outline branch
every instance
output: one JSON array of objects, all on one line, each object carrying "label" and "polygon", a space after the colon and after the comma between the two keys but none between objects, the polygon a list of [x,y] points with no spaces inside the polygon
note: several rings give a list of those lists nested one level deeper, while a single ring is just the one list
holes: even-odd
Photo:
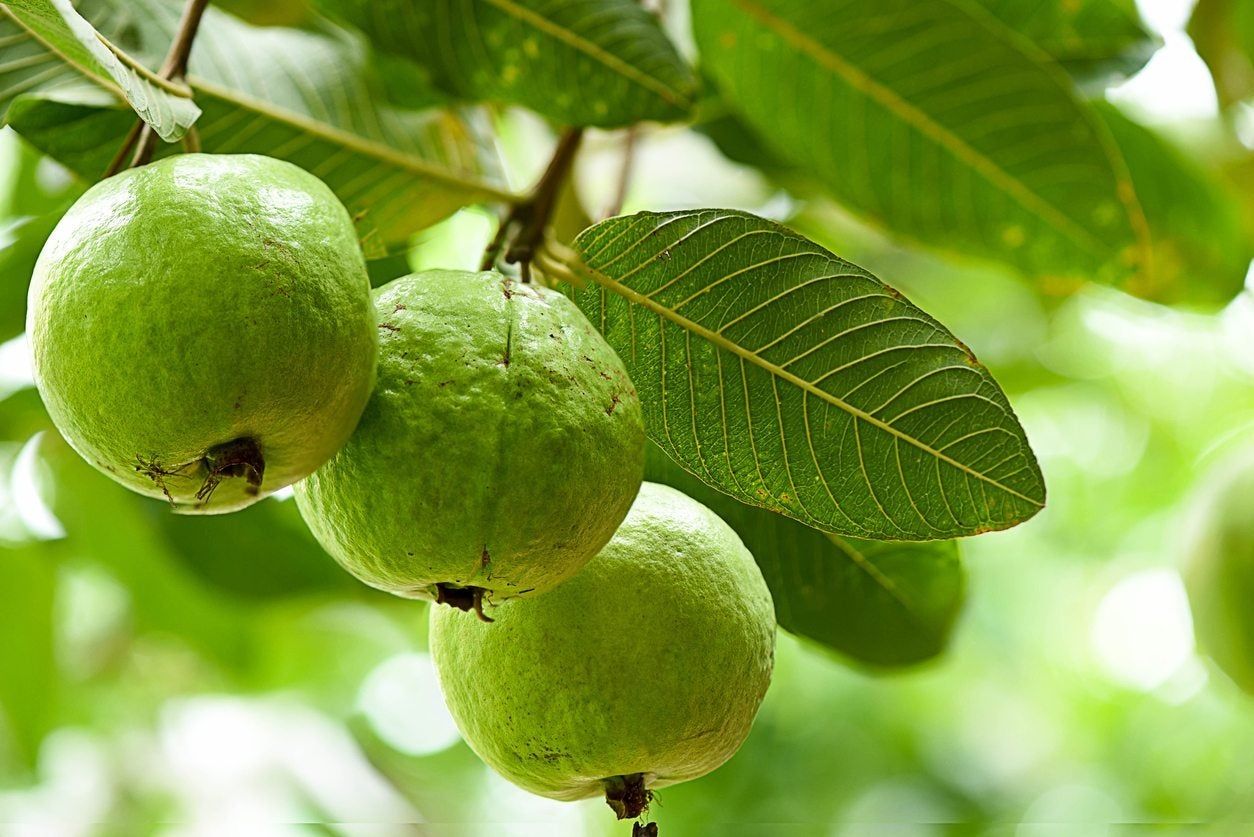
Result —
[{"label": "branch", "polygon": [[495,266],[503,251],[505,263],[519,265],[523,282],[530,282],[530,265],[543,240],[563,184],[569,175],[582,138],[583,128],[572,128],[564,131],[559,140],[546,170],[530,194],[511,208],[485,252],[481,269],[487,270]]},{"label": "branch", "polygon": [[[186,74],[189,57],[196,34],[209,0],[187,0],[185,5],[173,40],[159,73],[160,77],[169,80],[181,80]],[[105,174],[106,178],[120,171],[127,155],[134,146],[135,152],[129,167],[143,166],[150,161],[155,150],[157,139],[155,131],[140,120],[127,136],[122,147],[114,158]],[[194,138],[190,141],[198,147],[198,141]]]},{"label": "branch", "polygon": [[[605,212],[602,219],[619,215],[622,211],[634,172],[635,160],[640,134],[640,126],[637,122],[628,128],[625,135],[622,158],[615,194],[610,205]],[[667,15],[667,0],[644,1],[645,8],[661,20]]]},{"label": "branch", "polygon": [[634,172],[635,157],[639,138],[639,125],[633,125],[627,129],[624,141],[621,164],[614,197],[610,205],[603,215],[603,219],[619,215],[624,205]]}]

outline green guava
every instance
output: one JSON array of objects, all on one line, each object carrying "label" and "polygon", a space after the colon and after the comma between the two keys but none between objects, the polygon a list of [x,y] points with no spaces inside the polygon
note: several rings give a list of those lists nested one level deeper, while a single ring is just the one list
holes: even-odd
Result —
[{"label": "green guava", "polygon": [[631,505],[642,479],[644,434],[639,399],[618,356],[569,299],[562,294],[489,272],[434,270],[397,279],[374,292],[382,336],[376,389],[351,440],[295,490],[298,506],[317,539],[348,571],[374,587],[407,597],[432,599],[482,613],[483,596],[492,601],[550,589],[578,571],[609,539]]},{"label": "green guava", "polygon": [[188,154],[123,172],[89,188],[57,225],[38,259],[29,293],[28,321],[37,385],[56,427],[84,458],[123,485],[150,496],[168,499],[179,512],[231,512],[308,475],[348,439],[371,392],[378,340],[368,278],[352,220],[341,203],[319,179],[292,164],[261,156]]},{"label": "green guava", "polygon": [[1244,691],[1254,695],[1254,454],[1217,478],[1193,524],[1193,533],[1185,578],[1199,647]]},{"label": "green guava", "polygon": [[430,648],[449,709],[469,744],[491,767],[522,788],[557,800],[573,800],[603,794],[621,818],[638,816],[655,789],[701,776],[729,760],[745,739],[768,686],[773,668],[775,620],[771,597],[759,569],[735,532],[709,509],[670,487],[645,482],[627,517],[609,544],[575,577],[534,601],[504,603],[494,611],[495,624],[488,626],[435,607],[430,614]]}]

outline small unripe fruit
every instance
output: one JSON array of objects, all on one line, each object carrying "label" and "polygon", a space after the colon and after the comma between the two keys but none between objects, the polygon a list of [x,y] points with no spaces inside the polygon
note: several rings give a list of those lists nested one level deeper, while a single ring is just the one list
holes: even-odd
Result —
[{"label": "small unripe fruit", "polygon": [[30,288],[28,322],[38,388],[54,422],[71,446],[92,464],[133,491],[169,500],[178,511],[214,513],[238,509],[311,473],[349,437],[371,391],[377,343],[368,277],[351,218],[333,193],[316,177],[289,163],[261,156],[192,154],[173,157],[110,177],[87,190],[59,223],[39,256]]},{"label": "small unripe fruit", "polygon": [[1209,490],[1209,496],[1195,523],[1185,577],[1199,646],[1237,685],[1254,695],[1254,456],[1220,477]]},{"label": "small unripe fruit", "polygon": [[642,480],[644,434],[639,399],[618,356],[569,299],[556,291],[515,281],[497,273],[436,270],[398,279],[375,291],[381,338],[377,386],[358,428],[345,447],[295,490],[300,510],[323,547],[349,571],[368,584],[402,596],[432,599],[482,611],[482,597],[495,601],[548,590],[573,575],[605,545],[629,508]]},{"label": "small unripe fruit", "polygon": [[495,624],[488,626],[442,608],[431,609],[430,648],[450,710],[471,747],[505,778],[534,793],[563,801],[604,794],[620,817],[637,817],[655,789],[701,776],[728,760],[744,741],[769,684],[773,665],[775,620],[771,597],[758,567],[733,530],[707,508],[672,488],[645,482],[627,518],[608,545],[577,576],[534,601],[507,602],[494,610]]}]

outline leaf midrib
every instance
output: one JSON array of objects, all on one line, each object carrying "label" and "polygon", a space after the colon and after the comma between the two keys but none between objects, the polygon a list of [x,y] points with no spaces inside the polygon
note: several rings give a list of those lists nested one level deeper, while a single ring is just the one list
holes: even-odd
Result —
[{"label": "leaf midrib", "polygon": [[913,604],[900,590],[897,585],[864,554],[843,538],[833,533],[823,532],[838,550],[845,554],[848,559],[888,595],[901,606],[907,618],[926,634],[934,640],[938,638],[937,632],[916,612]]},{"label": "leaf midrib", "polygon": [[593,59],[617,74],[654,93],[677,108],[686,109],[691,105],[690,99],[655,77],[642,72],[569,29],[560,26],[511,0],[484,0],[503,12],[531,25]]},{"label": "leaf midrib", "polygon": [[46,50],[60,60],[62,64],[73,69],[91,81],[114,95],[120,99],[125,100],[125,93],[119,84],[110,78],[103,77],[86,67],[72,60],[63,52],[47,42],[41,35],[33,30],[7,8],[7,4],[0,4],[0,14],[6,17],[25,32]]},{"label": "leaf midrib", "polygon": [[964,140],[829,47],[806,35],[786,20],[765,9],[755,0],[730,0],[745,12],[754,17],[788,43],[837,75],[947,149],[959,159],[983,174],[988,181],[1013,198],[1026,210],[1042,218],[1066,237],[1095,255],[1105,257],[1111,248],[1079,224],[1073,221],[1028,186]]},{"label": "leaf midrib", "polygon": [[773,364],[751,351],[658,303],[590,266],[580,258],[578,268],[586,272],[599,284],[685,329],[704,338],[716,346],[737,356],[792,384],[877,429],[881,430],[964,473],[1037,508],[1043,508],[1044,502],[1028,496],[954,459],[858,408],[790,372]]},{"label": "leaf midrib", "polygon": [[428,179],[473,192],[488,200],[510,204],[517,200],[517,196],[480,180],[443,169],[417,157],[404,154],[388,146],[295,112],[280,107],[269,101],[260,99],[233,88],[223,86],[198,76],[189,76],[188,81],[193,89],[202,91],[214,97],[269,118],[286,123],[355,152],[412,172]]}]

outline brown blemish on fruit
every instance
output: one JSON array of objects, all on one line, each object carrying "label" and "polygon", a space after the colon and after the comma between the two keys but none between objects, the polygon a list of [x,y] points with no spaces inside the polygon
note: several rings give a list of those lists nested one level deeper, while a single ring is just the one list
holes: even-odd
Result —
[{"label": "brown blemish on fruit", "polygon": [[499,365],[508,368],[511,360],[512,342],[512,322],[507,330],[506,342],[502,359],[499,363]]}]

